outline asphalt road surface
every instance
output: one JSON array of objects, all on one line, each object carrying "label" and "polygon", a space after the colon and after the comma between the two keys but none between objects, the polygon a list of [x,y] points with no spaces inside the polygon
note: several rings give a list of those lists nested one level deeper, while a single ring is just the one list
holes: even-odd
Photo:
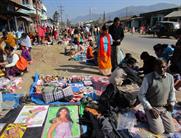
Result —
[{"label": "asphalt road surface", "polygon": [[146,51],[150,53],[151,55],[155,55],[154,53],[153,46],[159,43],[166,44],[174,44],[175,46],[176,40],[177,39],[171,38],[158,38],[154,37],[151,35],[145,35],[133,34],[135,35],[130,34],[126,34],[124,40],[122,42],[121,47],[123,47],[123,48],[131,51],[135,53],[140,54],[144,51]]}]

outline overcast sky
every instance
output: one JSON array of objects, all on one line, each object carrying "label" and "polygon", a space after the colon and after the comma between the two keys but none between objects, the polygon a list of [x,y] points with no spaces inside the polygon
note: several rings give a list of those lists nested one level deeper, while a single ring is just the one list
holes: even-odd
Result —
[{"label": "overcast sky", "polygon": [[63,15],[64,17],[72,19],[78,16],[85,15],[89,14],[91,10],[91,13],[99,13],[115,11],[128,6],[148,5],[150,5],[162,2],[167,3],[171,3],[179,5],[181,5],[181,0],[42,0],[47,8],[48,12],[48,16],[51,17],[55,11],[60,9],[60,5],[64,6],[63,7]]}]

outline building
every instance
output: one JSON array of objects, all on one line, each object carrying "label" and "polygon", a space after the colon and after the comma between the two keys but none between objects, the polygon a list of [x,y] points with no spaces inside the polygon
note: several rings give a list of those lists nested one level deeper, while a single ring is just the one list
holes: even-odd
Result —
[{"label": "building", "polygon": [[181,11],[180,7],[174,7],[176,8],[164,9],[162,10],[149,12],[140,14],[139,16],[132,16],[122,17],[120,18],[121,22],[123,25],[126,31],[129,31],[134,27],[136,31],[140,31],[139,30],[142,24],[143,25],[146,27],[153,26],[159,21],[172,21],[181,22]]},{"label": "building", "polygon": [[177,11],[174,11],[165,16],[165,19],[171,21],[181,22],[181,9]]},{"label": "building", "polygon": [[26,17],[24,18],[28,17],[28,15],[23,13],[19,12],[20,9],[27,10],[27,11],[32,10],[28,8],[24,6],[23,6],[15,1],[11,0],[1,0],[0,9],[0,31],[6,30],[9,31],[17,31],[18,29],[18,18],[21,17]]},{"label": "building", "polygon": [[33,31],[34,32],[37,26],[42,24],[42,23],[46,22],[47,18],[48,20],[47,15],[47,10],[45,6],[42,2],[41,0],[15,0],[19,2],[24,6],[30,9],[32,9],[28,11],[23,9],[20,9],[19,12],[26,14],[30,16],[30,17],[31,18],[26,20],[29,22],[29,30]]},{"label": "building", "polygon": [[179,10],[179,7],[174,8],[166,9],[165,9],[157,11],[156,11],[145,13],[140,14],[141,18],[142,16],[144,20],[143,19],[143,23],[149,26],[151,26],[155,25],[158,21],[163,21],[168,19],[164,18],[169,14],[171,13]]}]

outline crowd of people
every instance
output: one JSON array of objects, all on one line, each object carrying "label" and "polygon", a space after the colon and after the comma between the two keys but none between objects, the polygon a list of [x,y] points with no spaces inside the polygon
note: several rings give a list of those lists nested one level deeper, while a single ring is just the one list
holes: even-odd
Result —
[{"label": "crowd of people", "polygon": [[[4,72],[6,77],[21,75],[28,70],[28,64],[32,63],[31,53],[32,45],[37,43],[41,44],[46,41],[52,43],[53,39],[57,40],[57,44],[63,44],[68,45],[65,49],[65,54],[74,55],[86,52],[86,63],[92,65],[98,66],[100,74],[110,77],[114,81],[113,85],[119,85],[117,84],[125,85],[135,83],[140,87],[140,91],[138,95],[139,100],[144,107],[150,129],[153,133],[160,134],[165,132],[170,133],[174,131],[174,128],[171,115],[176,100],[175,95],[175,89],[180,90],[181,88],[181,29],[177,30],[176,35],[178,40],[176,45],[160,44],[156,44],[153,48],[157,57],[151,56],[147,51],[143,51],[139,58],[144,61],[142,67],[137,66],[137,60],[129,53],[125,53],[124,59],[121,50],[121,43],[124,38],[124,32],[118,17],[116,17],[112,25],[108,27],[105,23],[100,30],[96,25],[94,28],[91,26],[73,27],[69,27],[63,30],[60,38],[56,27],[39,27],[36,35],[28,34],[24,33],[18,34],[18,37],[13,36],[11,33],[3,32],[3,36],[0,40],[0,69]],[[17,54],[17,50],[21,50],[21,54]]]},{"label": "crowd of people", "polygon": [[[84,31],[80,32],[74,30],[73,35],[69,35],[74,37],[73,43],[81,46],[87,38],[89,45],[87,48],[86,53],[87,62],[96,63],[97,63],[100,73],[105,76],[111,76],[116,83],[114,85],[120,84],[125,85],[135,83],[140,87],[140,91],[138,95],[139,100],[142,104],[145,110],[146,115],[150,129],[154,134],[170,133],[174,132],[174,126],[172,120],[171,111],[172,113],[176,100],[175,89],[180,90],[181,86],[181,53],[180,55],[181,45],[180,41],[181,39],[181,29],[177,30],[176,35],[178,40],[176,45],[161,44],[156,44],[153,48],[154,52],[155,50],[156,57],[149,55],[148,51],[143,51],[141,55],[140,54],[140,59],[143,60],[143,66],[141,67],[137,66],[137,60],[128,52],[122,60],[120,54],[120,48],[121,43],[124,38],[124,33],[119,18],[115,18],[113,24],[109,27],[103,25],[99,33],[94,37],[93,37],[96,42],[96,46],[94,46],[93,39],[89,39],[92,37],[92,34],[86,32],[86,35],[84,35]],[[124,81],[118,81],[122,77]],[[123,70],[120,75],[120,70]]]},{"label": "crowd of people", "polygon": [[[22,33],[20,39],[18,39],[11,33],[4,31],[3,34],[2,38],[0,40],[0,68],[1,70],[7,78],[16,77],[14,76],[22,75],[26,72],[28,71],[28,64],[32,64],[31,51],[32,46],[30,37],[25,33]],[[18,50],[22,51],[19,54]]]}]

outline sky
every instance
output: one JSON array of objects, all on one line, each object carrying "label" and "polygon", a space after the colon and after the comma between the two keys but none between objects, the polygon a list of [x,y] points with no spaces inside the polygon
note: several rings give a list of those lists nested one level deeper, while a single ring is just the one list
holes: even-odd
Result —
[{"label": "sky", "polygon": [[48,12],[48,16],[51,17],[56,10],[60,10],[60,6],[61,4],[63,8],[63,15],[64,19],[70,19],[70,20],[75,18],[78,16],[89,15],[87,14],[94,13],[98,13],[102,14],[104,11],[108,13],[109,12],[118,10],[125,7],[130,6],[150,5],[163,2],[166,3],[171,3],[179,5],[181,5],[181,0],[42,0],[45,5],[47,8]]}]

